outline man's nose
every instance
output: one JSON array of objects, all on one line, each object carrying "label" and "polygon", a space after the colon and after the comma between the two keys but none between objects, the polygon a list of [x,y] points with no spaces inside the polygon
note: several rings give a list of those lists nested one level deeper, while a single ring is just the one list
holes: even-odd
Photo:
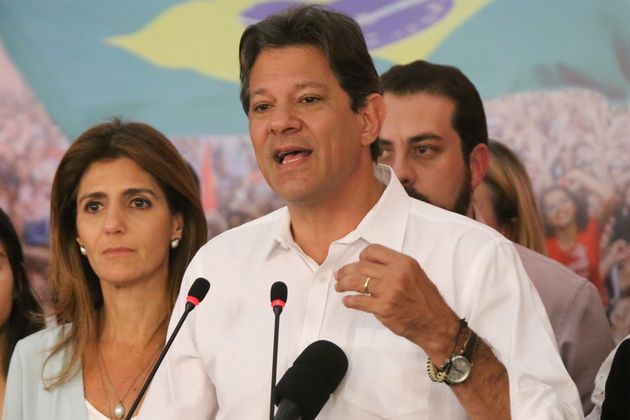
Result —
[{"label": "man's nose", "polygon": [[393,163],[392,167],[397,177],[400,181],[405,187],[413,187],[416,181],[416,174],[413,168],[412,164],[409,160],[408,156],[404,154],[396,154]]},{"label": "man's nose", "polygon": [[271,117],[269,125],[269,128],[272,133],[277,135],[289,133],[300,129],[301,125],[301,121],[290,106],[282,105],[276,105],[271,112]]}]

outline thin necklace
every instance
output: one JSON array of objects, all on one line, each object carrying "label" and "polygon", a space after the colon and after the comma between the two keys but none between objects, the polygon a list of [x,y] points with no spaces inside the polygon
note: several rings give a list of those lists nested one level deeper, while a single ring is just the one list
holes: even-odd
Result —
[{"label": "thin necklace", "polygon": [[107,402],[107,407],[109,412],[113,417],[111,418],[122,419],[125,414],[126,410],[124,405],[124,401],[135,384],[156,358],[161,348],[152,355],[148,362],[134,379],[125,393],[122,398],[120,398],[118,392],[114,386],[105,364],[103,356],[99,345],[98,350],[100,360],[99,364],[102,384],[106,391],[103,375],[103,372],[109,383],[110,387],[113,391],[115,396],[118,401],[112,413],[109,398],[106,392]]},{"label": "thin necklace", "polygon": [[109,417],[111,419],[115,418],[112,412],[110,403],[109,398],[108,391],[106,387],[104,378],[102,364],[99,359],[99,369],[102,387],[105,392],[107,408]]},{"label": "thin necklace", "polygon": [[[97,345],[97,350],[99,357],[99,367],[102,385],[106,395],[107,408],[111,418],[122,419],[125,414],[126,410],[124,406],[124,401],[135,384],[152,363],[157,357],[162,347],[158,347],[157,351],[153,354],[144,367],[134,379],[121,399],[115,387],[114,386],[105,364],[104,358],[101,351],[100,344],[100,339]],[[106,377],[112,390],[113,390],[115,397],[118,401],[112,413],[112,411],[105,383],[104,377]],[[157,333],[160,329],[166,319],[166,317],[160,324],[148,341],[146,347]]]}]

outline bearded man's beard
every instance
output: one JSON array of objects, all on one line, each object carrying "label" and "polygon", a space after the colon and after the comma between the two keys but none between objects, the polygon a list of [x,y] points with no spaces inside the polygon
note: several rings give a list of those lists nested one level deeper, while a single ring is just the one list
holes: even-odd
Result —
[{"label": "bearded man's beard", "polygon": [[451,207],[440,205],[431,201],[427,196],[417,191],[411,187],[405,187],[406,192],[410,197],[444,208],[444,209],[458,213],[462,215],[467,215],[473,193],[471,185],[471,172],[469,168],[467,168],[464,174],[464,178],[462,182],[456,199]]}]

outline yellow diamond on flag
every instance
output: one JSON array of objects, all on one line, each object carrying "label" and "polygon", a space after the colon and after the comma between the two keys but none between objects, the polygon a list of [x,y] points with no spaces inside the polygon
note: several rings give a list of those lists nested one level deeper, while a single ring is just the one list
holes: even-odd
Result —
[{"label": "yellow diamond on flag", "polygon": [[141,29],[134,33],[106,38],[107,43],[124,49],[142,58],[155,65],[169,68],[193,70],[205,75],[233,82],[238,80],[238,43],[245,26],[240,20],[240,12],[257,2],[253,0],[216,0],[214,1],[189,1],[169,8]]}]

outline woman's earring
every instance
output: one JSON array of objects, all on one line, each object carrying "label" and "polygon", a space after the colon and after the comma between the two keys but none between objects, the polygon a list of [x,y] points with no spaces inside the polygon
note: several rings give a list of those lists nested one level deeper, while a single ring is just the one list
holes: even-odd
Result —
[{"label": "woman's earring", "polygon": [[79,249],[81,254],[85,256],[87,255],[87,251],[85,247],[83,245],[79,245]]},{"label": "woman's earring", "polygon": [[171,249],[175,249],[179,246],[180,240],[180,238],[175,238],[170,241],[170,247]]}]

